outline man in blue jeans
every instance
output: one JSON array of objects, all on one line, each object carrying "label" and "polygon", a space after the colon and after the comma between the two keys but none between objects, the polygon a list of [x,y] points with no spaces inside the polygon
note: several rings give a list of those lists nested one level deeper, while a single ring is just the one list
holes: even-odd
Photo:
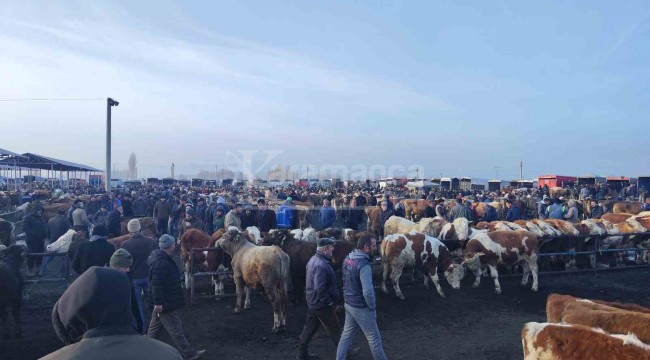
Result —
[{"label": "man in blue jeans", "polygon": [[158,248],[157,243],[155,239],[144,236],[141,231],[141,225],[138,219],[132,219],[127,224],[127,228],[132,237],[121,244],[122,248],[128,251],[133,257],[133,264],[131,267],[131,276],[133,280],[133,284],[135,289],[135,296],[140,312],[143,325],[143,333],[146,334],[148,330],[148,323],[144,317],[145,311],[142,296],[148,293],[149,281],[149,268],[147,264],[147,260],[152,251]]},{"label": "man in blue jeans", "polygon": [[370,257],[377,251],[377,240],[373,234],[361,236],[357,244],[357,249],[351,252],[343,262],[343,291],[345,306],[345,325],[337,349],[337,360],[345,360],[349,349],[358,330],[361,329],[368,340],[371,352],[375,360],[383,360],[387,358],[382,347],[382,342],[376,320],[376,307],[374,291],[372,281],[372,270],[370,264]]}]

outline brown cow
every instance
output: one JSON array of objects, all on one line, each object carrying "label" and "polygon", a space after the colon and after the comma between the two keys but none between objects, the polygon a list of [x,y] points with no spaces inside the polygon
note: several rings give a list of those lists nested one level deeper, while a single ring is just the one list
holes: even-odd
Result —
[{"label": "brown cow", "polygon": [[557,359],[624,360],[631,360],[650,359],[650,346],[644,344],[632,334],[607,334],[603,330],[581,325],[542,323],[531,322],[525,324],[521,332],[524,360]]},{"label": "brown cow", "polygon": [[588,300],[594,303],[619,309],[624,310],[637,312],[641,313],[650,314],[650,309],[636,304],[629,303],[611,302],[593,299],[583,299],[567,295],[552,293],[547,297],[546,307],[547,321],[557,323],[561,322],[561,315],[562,313],[568,305],[574,302],[582,300]]},{"label": "brown cow", "polygon": [[394,234],[385,237],[381,244],[382,264],[383,271],[382,292],[388,293],[386,282],[389,272],[396,295],[401,299],[405,299],[399,286],[399,280],[405,266],[421,270],[425,274],[424,281],[425,286],[428,290],[428,278],[430,277],[441,297],[446,297],[440,285],[438,277],[438,270],[443,271],[447,280],[454,289],[460,289],[460,281],[464,275],[464,267],[454,263],[453,258],[446,246],[436,238],[412,232],[407,234]]},{"label": "brown cow", "polygon": [[635,215],[631,214],[623,213],[606,213],[601,216],[601,219],[607,220],[613,223],[613,224],[617,224],[625,221]]},{"label": "brown cow", "polygon": [[274,322],[273,331],[277,333],[284,330],[286,323],[287,284],[289,279],[290,257],[277,246],[258,246],[251,243],[237,229],[231,228],[216,242],[216,246],[221,248],[232,257],[233,276],[236,287],[237,298],[234,313],[237,314],[241,312],[242,293],[246,293],[244,309],[250,308],[250,288],[257,289],[262,288],[272,304],[274,313]]},{"label": "brown cow", "polygon": [[643,211],[643,203],[639,202],[617,202],[613,204],[612,211],[614,213],[638,214]]},{"label": "brown cow", "polygon": [[508,265],[513,265],[521,262],[523,269],[522,285],[526,285],[531,272],[533,278],[532,291],[538,291],[537,245],[538,241],[537,237],[534,233],[527,231],[497,231],[493,232],[475,232],[467,243],[464,254],[464,259],[463,264],[467,265],[468,269],[475,275],[476,279],[472,287],[479,287],[481,276],[481,264],[487,265],[495,284],[495,290],[496,294],[501,294],[501,288],[498,279],[497,264],[502,263]]}]

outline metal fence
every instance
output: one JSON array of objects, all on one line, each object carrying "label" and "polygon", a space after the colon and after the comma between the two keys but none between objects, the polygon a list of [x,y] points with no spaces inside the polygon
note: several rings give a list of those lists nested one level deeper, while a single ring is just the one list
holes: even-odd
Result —
[{"label": "metal fence", "polygon": [[213,247],[211,248],[195,248],[191,249],[190,256],[190,269],[189,273],[190,289],[190,305],[194,304],[195,294],[195,277],[213,276],[224,275],[228,275],[233,274],[232,270],[222,271],[215,271],[195,272],[196,268],[196,265],[194,261],[194,256],[195,252],[207,252],[216,251],[220,249]]},{"label": "metal fence", "polygon": [[[26,257],[33,258],[43,258],[52,256],[55,257],[63,257],[64,265],[64,277],[44,278],[25,278],[24,282],[27,284],[36,285],[40,283],[48,283],[63,282],[65,285],[65,289],[69,286],[71,278],[70,271],[70,261],[69,257],[67,253],[28,253]],[[50,308],[55,304],[43,304],[45,305],[31,306],[23,307],[26,309],[39,309]]]}]

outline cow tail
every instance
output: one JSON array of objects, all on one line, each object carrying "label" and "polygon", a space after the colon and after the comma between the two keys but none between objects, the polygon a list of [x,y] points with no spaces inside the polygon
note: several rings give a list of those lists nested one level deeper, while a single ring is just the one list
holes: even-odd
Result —
[{"label": "cow tail", "polygon": [[288,297],[287,292],[288,284],[287,284],[289,277],[290,260],[288,256],[284,252],[280,251],[279,257],[280,263],[280,270],[281,280],[279,283],[278,294],[279,299],[281,299],[282,303],[286,303]]}]

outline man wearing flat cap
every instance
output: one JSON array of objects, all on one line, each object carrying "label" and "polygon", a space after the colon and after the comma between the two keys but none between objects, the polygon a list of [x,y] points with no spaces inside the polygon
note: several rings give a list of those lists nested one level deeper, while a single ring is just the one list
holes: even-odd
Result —
[{"label": "man wearing flat cap", "polygon": [[308,345],[313,335],[317,332],[319,327],[322,326],[336,346],[340,340],[341,332],[341,326],[335,311],[335,307],[338,302],[340,297],[340,293],[335,273],[331,263],[331,259],[335,241],[330,238],[320,238],[317,243],[317,250],[308,263],[306,268],[307,272],[306,277],[306,299],[308,307],[306,322],[300,338],[300,346],[297,359],[310,359],[315,357],[308,353]]}]

